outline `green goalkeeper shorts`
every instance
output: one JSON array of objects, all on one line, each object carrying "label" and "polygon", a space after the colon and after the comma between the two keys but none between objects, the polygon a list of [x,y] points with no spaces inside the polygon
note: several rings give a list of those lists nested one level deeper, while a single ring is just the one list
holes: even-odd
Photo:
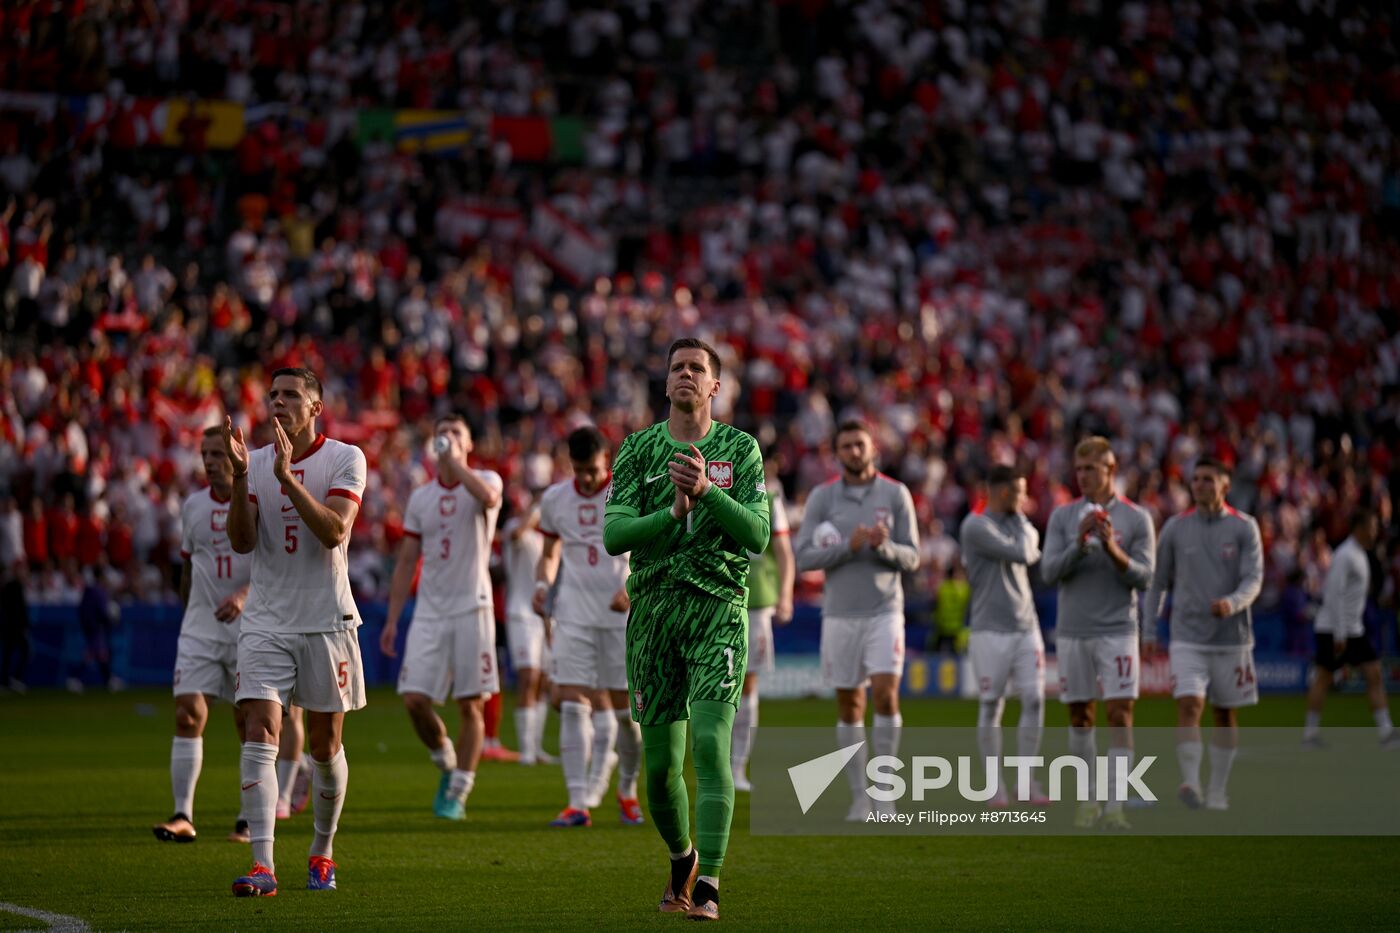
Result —
[{"label": "green goalkeeper shorts", "polygon": [[691,701],[714,700],[738,706],[747,665],[748,615],[745,605],[726,602],[689,585],[656,586],[633,598],[627,622],[627,669],[633,719],[644,726],[688,720]]}]

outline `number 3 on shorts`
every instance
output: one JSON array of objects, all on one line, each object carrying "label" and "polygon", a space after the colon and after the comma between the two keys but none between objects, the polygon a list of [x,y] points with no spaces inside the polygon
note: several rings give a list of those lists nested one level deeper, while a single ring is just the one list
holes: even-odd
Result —
[{"label": "number 3 on shorts", "polygon": [[348,661],[343,660],[338,663],[337,671],[338,681],[338,687],[342,689],[346,688],[348,684]]}]

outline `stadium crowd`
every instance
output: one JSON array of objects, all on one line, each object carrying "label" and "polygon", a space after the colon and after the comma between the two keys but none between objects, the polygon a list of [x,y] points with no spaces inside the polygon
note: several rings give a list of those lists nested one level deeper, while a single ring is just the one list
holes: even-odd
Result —
[{"label": "stadium crowd", "polygon": [[[181,498],[200,483],[197,433],[228,411],[263,444],[266,375],[282,364],[311,365],[326,380],[326,434],[362,445],[372,469],[351,564],[361,595],[383,597],[409,491],[428,477],[431,414],[451,408],[470,414],[479,462],[500,471],[515,498],[562,475],[558,441],[580,422],[595,421],[614,442],[658,417],[664,348],[679,334],[705,335],[727,358],[717,416],[757,434],[799,519],[806,492],[836,471],[829,434],[850,413],[875,424],[884,468],[914,490],[927,562],[915,584],[927,596],[957,560],[955,530],[989,464],[1015,461],[1029,472],[1035,524],[1075,492],[1068,461],[1075,438],[1100,432],[1116,440],[1123,493],[1162,520],[1190,504],[1182,474],[1200,453],[1235,463],[1233,504],[1258,516],[1267,554],[1265,596],[1301,628],[1354,505],[1379,507],[1389,538],[1375,596],[1395,606],[1400,568],[1391,491],[1400,479],[1400,140],[1400,68],[1391,19],[1363,4],[757,2],[482,3],[273,3],[41,0],[0,11],[0,90],[103,94],[113,115],[101,128],[76,127],[71,111],[0,113],[0,558],[25,567],[31,601],[77,601],[85,572],[109,568],[130,599],[170,595]],[[124,115],[136,94],[192,95],[290,107],[254,124],[234,151],[209,149],[193,124],[174,148],[143,147]],[[345,107],[462,109],[475,132],[461,151],[421,155],[357,138]],[[488,130],[491,115],[580,115],[589,127],[580,165],[522,165]],[[610,271],[584,277],[522,229],[541,204],[588,233]]]}]

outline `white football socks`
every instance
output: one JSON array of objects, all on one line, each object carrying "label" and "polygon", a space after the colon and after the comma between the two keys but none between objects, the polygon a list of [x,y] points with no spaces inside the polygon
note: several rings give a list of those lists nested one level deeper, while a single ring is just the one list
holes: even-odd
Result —
[{"label": "white football socks", "polygon": [[450,773],[448,796],[450,800],[465,802],[474,786],[476,772],[457,769],[453,769]]},{"label": "white football socks", "polygon": [[313,759],[313,793],[314,837],[309,855],[332,858],[334,836],[338,827],[338,820],[343,807],[348,778],[348,766],[343,745],[330,760],[325,762]]},{"label": "white football socks", "polygon": [[275,872],[274,857],[274,835],[277,798],[277,775],[276,766],[278,746],[266,743],[244,742],[240,757],[241,796],[242,810],[248,821],[253,860]]},{"label": "white football socks", "polygon": [[612,710],[596,710],[591,715],[593,731],[589,779],[590,800],[601,801],[611,781],[612,770],[618,760],[614,753],[614,747],[617,741],[619,724],[617,718]]},{"label": "white football socks", "polygon": [[737,708],[733,726],[731,742],[731,772],[736,776],[742,776],[746,769],[750,753],[752,736],[751,730],[757,725],[758,696],[756,691],[752,694],[742,694]]},{"label": "white football socks", "polygon": [[537,759],[536,747],[533,742],[533,720],[534,706],[518,706],[514,709],[513,716],[520,755],[520,763],[525,764],[534,764]]},{"label": "white football socks", "polygon": [[457,766],[457,755],[455,747],[450,738],[445,737],[441,746],[436,750],[430,752],[430,758],[436,767],[444,774],[450,774]]},{"label": "white football socks", "polygon": [[290,805],[296,776],[300,766],[300,757],[291,759],[280,757],[276,764],[276,770],[278,782],[278,794],[277,801],[279,805]]},{"label": "white football socks", "polygon": [[1088,791],[1090,800],[1095,799],[1095,780],[1097,751],[1096,746],[1096,730],[1091,727],[1076,727],[1070,726],[1069,732],[1068,746],[1070,754],[1085,761],[1088,769]]},{"label": "white football socks", "polygon": [[1224,805],[1227,800],[1227,786],[1230,773],[1238,749],[1222,747],[1212,743],[1209,747],[1209,754],[1211,769],[1207,799],[1207,804]]},{"label": "white football socks", "polygon": [[[1127,795],[1126,776],[1131,770],[1133,759],[1133,748],[1115,746],[1108,749],[1107,754],[1109,761],[1110,786],[1109,799],[1105,806],[1106,812],[1119,812],[1123,810]],[[1120,767],[1123,777],[1120,779]]]},{"label": "white football socks", "polygon": [[196,785],[202,769],[203,749],[202,737],[187,738],[175,736],[172,743],[170,764],[172,788],[174,801],[174,813],[182,814],[192,821],[194,816],[193,808]]},{"label": "white football socks", "polygon": [[571,808],[578,809],[587,809],[587,799],[589,788],[589,755],[592,738],[592,728],[589,705],[573,701],[563,701],[560,707],[560,757]]},{"label": "white football socks", "polygon": [[1177,755],[1183,783],[1197,790],[1201,788],[1200,779],[1200,774],[1203,752],[1203,746],[1200,739],[1177,743]]},{"label": "white football socks", "polygon": [[638,778],[642,765],[642,742],[640,725],[632,720],[630,712],[624,709],[614,711],[617,722],[617,750],[619,755],[618,788],[619,796],[626,800],[636,799]]},{"label": "white football socks", "polygon": [[873,718],[873,727],[872,744],[874,753],[878,756],[894,756],[898,754],[902,727],[902,715],[898,711],[889,717],[875,712]]},{"label": "white football socks", "polygon": [[[865,793],[866,781],[866,767],[868,759],[868,745],[862,744],[858,751],[845,766],[845,770],[854,800],[860,801],[868,799]],[[838,721],[836,729],[838,746],[844,749],[858,742],[864,742],[866,737],[864,723],[849,723]]]}]

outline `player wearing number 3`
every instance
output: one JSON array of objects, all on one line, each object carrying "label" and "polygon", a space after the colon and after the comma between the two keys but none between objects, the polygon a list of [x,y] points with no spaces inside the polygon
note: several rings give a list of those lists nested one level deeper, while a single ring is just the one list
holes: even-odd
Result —
[{"label": "player wearing number 3", "polygon": [[237,653],[236,698],[245,715],[246,735],[240,765],[243,811],[248,821],[254,861],[252,871],[233,882],[237,896],[276,895],[273,840],[278,781],[275,767],[283,711],[293,702],[306,709],[313,763],[314,840],[310,852],[308,889],[329,890],[336,888],[332,847],[349,774],[341,738],[344,713],[365,706],[362,665],[356,633],[361,619],[352,596],[347,571],[348,544],[366,482],[366,459],[358,448],[318,435],[314,425],[323,408],[321,382],[309,369],[285,368],[274,372],[268,397],[275,443],[249,453],[242,433],[226,419],[222,439],[233,470],[233,490],[227,522],[228,540],[236,553],[253,553],[250,591],[243,612]]},{"label": "player wearing number 3", "polygon": [[[681,338],[669,347],[666,393],[670,406],[669,418],[625,439],[618,452],[605,513],[604,545],[610,555],[631,552],[628,591],[632,602],[625,635],[632,716],[642,727],[649,812],[671,855],[669,878],[660,906],[662,912],[686,912],[692,919],[717,920],[719,875],[727,847],[735,791],[729,764],[733,723],[746,671],[749,553],[765,551],[770,537],[769,506],[760,451],[754,437],[711,419],[711,404],[720,387],[720,359],[713,348],[696,338]],[[689,719],[691,723],[697,787],[695,847],[691,843],[688,796],[683,772]]]},{"label": "player wearing number 3", "polygon": [[[437,419],[433,444],[437,455],[437,479],[413,491],[405,512],[404,533],[391,583],[388,618],[380,640],[380,651],[393,658],[399,620],[421,558],[422,570],[397,686],[416,731],[442,775],[432,809],[439,818],[463,820],[465,802],[474,784],[484,738],[483,709],[485,698],[499,690],[492,589],[488,566],[492,540],[503,497],[503,481],[495,471],[471,469],[467,458],[473,448],[470,429],[462,416],[454,414]],[[462,723],[456,745],[451,742],[433,704],[444,704],[449,692],[457,699]]]},{"label": "player wearing number 3", "polygon": [[1173,693],[1178,705],[1178,757],[1183,780],[1178,797],[1192,809],[1202,806],[1200,775],[1202,752],[1200,721],[1207,696],[1214,707],[1215,728],[1210,749],[1210,783],[1203,802],[1209,810],[1228,810],[1227,782],[1238,744],[1237,708],[1259,702],[1254,666],[1251,606],[1260,594],[1264,572],[1260,533],[1254,518],[1230,507],[1225,499],[1230,483],[1229,471],[1221,461],[1203,457],[1193,468],[1191,488],[1195,506],[1165,523],[1158,542],[1157,566],[1147,600],[1145,637],[1152,638],[1164,593],[1172,592],[1169,657]]}]

